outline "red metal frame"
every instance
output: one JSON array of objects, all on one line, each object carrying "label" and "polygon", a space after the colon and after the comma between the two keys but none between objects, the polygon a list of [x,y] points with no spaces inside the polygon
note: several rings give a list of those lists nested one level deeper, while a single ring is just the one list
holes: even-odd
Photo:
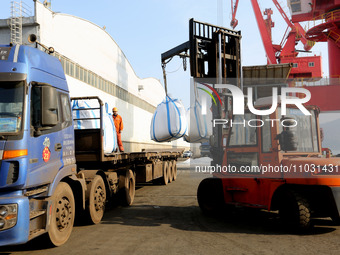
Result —
[{"label": "red metal frame", "polygon": [[[315,23],[312,28],[307,31],[306,35],[306,39],[317,42],[320,41],[328,41],[329,69],[329,74],[331,78],[340,78],[340,10],[340,0],[325,1],[315,0],[300,0],[299,2],[301,9],[300,11],[292,13],[292,22],[311,21],[319,21],[317,25]],[[310,5],[311,6],[310,10],[302,8]]]},{"label": "red metal frame", "polygon": [[260,33],[265,50],[266,51],[267,59],[268,64],[276,64],[277,62],[274,49],[272,43],[271,37],[268,31],[266,24],[264,20],[257,0],[251,0],[251,1],[256,19]]},{"label": "red metal frame", "polygon": [[[271,19],[272,11],[271,9],[266,9],[264,13],[268,18],[264,19],[257,0],[251,0],[252,5],[262,40],[266,54],[268,64],[285,63],[292,63],[296,64],[289,77],[290,78],[302,77],[309,78],[322,78],[321,57],[319,56],[301,57],[297,57],[298,53],[295,48],[296,44],[301,41],[306,51],[310,51],[315,43],[307,39],[305,30],[302,27],[298,22],[294,23],[290,20],[277,0],[273,0],[273,2],[290,29],[289,34],[285,33],[282,41],[280,45],[274,44],[272,43],[271,30],[274,25]],[[237,9],[238,1],[236,1],[234,6],[233,0],[231,0],[232,6],[232,19],[231,24],[234,29],[237,25],[236,13]],[[315,63],[311,66],[307,65],[303,63]]]},{"label": "red metal frame", "polygon": [[[325,1],[315,0],[307,0],[311,2],[310,4],[312,8],[313,9],[309,12],[300,14],[292,14],[292,22],[297,22],[308,21],[312,20],[316,17],[320,16],[332,10],[334,10],[340,6],[340,0]],[[302,3],[305,0],[301,0]]]},{"label": "red metal frame", "polygon": [[292,30],[298,34],[300,38],[299,39],[302,43],[304,45],[304,49],[307,51],[312,50],[310,49],[314,46],[313,42],[312,45],[306,38],[306,33],[305,31],[299,23],[297,22],[294,23],[290,21],[290,20],[277,0],[272,0],[276,7],[287,24]]},{"label": "red metal frame", "polygon": [[236,0],[235,4],[234,6],[233,0],[231,0],[231,7],[232,13],[232,17],[230,25],[234,30],[237,25],[238,23],[238,21],[236,18],[236,16],[239,0]]}]

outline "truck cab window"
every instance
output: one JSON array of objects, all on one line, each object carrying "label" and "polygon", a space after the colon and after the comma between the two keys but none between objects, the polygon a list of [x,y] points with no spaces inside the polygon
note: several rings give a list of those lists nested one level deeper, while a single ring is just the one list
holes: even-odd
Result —
[{"label": "truck cab window", "polygon": [[14,82],[0,82],[0,133],[3,134],[17,132],[21,131],[21,125],[22,121],[21,121],[23,109],[24,95],[24,81],[16,81]]},{"label": "truck cab window", "polygon": [[68,95],[63,93],[60,93],[61,106],[61,110],[63,118],[63,128],[65,128],[71,125],[72,123],[71,109],[70,105],[70,101]]},{"label": "truck cab window", "polygon": [[41,118],[40,120],[41,112],[41,91],[40,87],[32,87],[31,100],[31,125],[35,128],[39,128],[41,125]]}]

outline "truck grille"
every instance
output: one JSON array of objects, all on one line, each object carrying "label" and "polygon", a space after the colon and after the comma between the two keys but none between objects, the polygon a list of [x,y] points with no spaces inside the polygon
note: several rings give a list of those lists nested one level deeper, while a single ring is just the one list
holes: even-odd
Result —
[{"label": "truck grille", "polygon": [[7,177],[6,184],[10,184],[14,183],[18,180],[19,174],[19,163],[17,162],[11,162],[9,168],[9,169]]}]

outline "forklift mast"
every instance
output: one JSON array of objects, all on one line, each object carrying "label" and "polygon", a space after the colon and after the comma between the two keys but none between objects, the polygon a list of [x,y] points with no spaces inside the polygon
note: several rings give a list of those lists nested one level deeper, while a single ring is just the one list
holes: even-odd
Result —
[{"label": "forklift mast", "polygon": [[[183,43],[161,54],[161,58],[163,71],[165,89],[167,94],[166,65],[175,56],[182,57],[184,62],[188,57],[190,60],[190,69],[191,75],[194,79],[194,82],[199,82],[204,78],[209,78],[209,82],[214,89],[216,84],[226,83],[235,85],[242,89],[241,78],[241,59],[240,50],[241,32],[197,21],[190,19],[189,24],[189,41]],[[221,124],[213,128],[213,135],[210,140],[211,152],[213,158],[212,165],[221,164],[223,157],[223,138],[225,135]],[[212,113],[213,119],[221,119],[223,114],[230,111],[230,96],[220,89],[215,89],[218,91],[223,103],[222,106],[212,104]]]}]

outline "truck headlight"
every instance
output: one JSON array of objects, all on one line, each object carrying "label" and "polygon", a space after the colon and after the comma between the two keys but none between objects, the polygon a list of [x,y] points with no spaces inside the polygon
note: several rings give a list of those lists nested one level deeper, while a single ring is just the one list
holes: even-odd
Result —
[{"label": "truck headlight", "polygon": [[10,204],[6,205],[0,205],[0,231],[3,230],[11,228],[15,226],[17,221],[17,204]]}]

